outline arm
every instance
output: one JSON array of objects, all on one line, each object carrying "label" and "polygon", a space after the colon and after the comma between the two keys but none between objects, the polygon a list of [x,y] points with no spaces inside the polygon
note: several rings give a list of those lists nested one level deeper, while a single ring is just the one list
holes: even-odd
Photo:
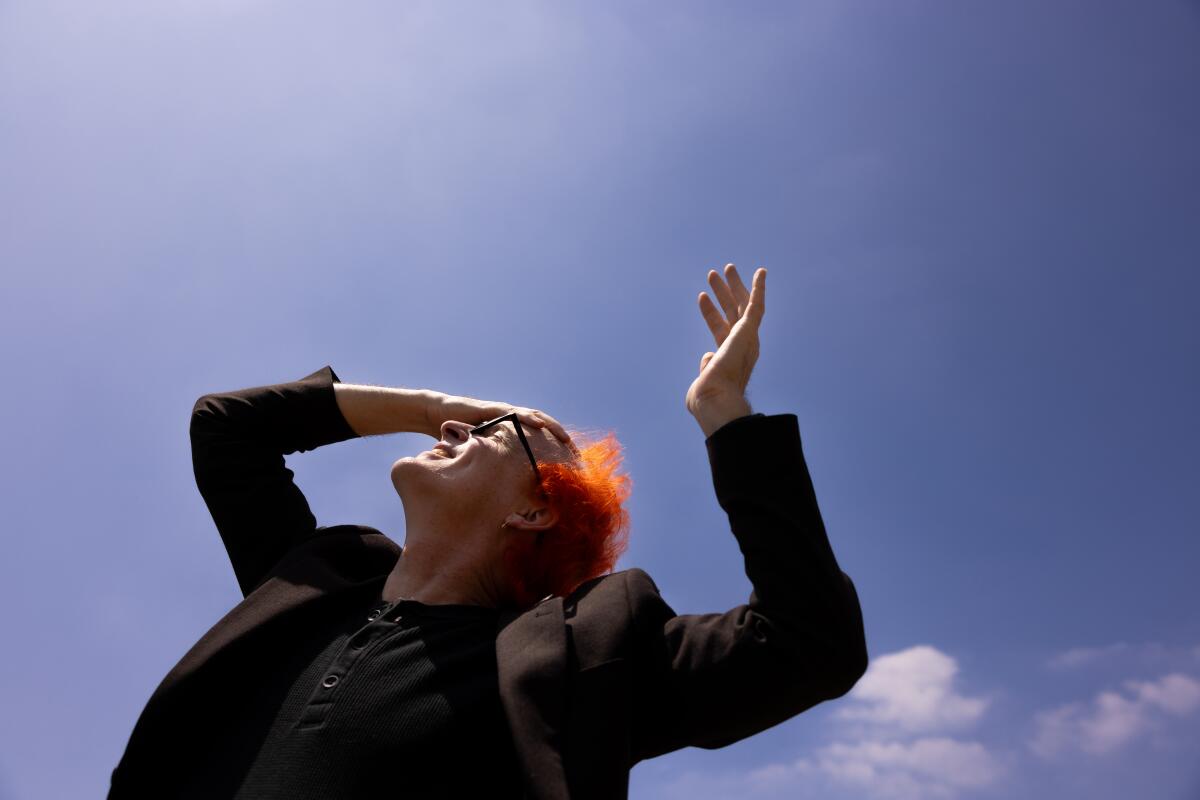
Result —
[{"label": "arm", "polygon": [[765,268],[756,269],[748,291],[733,264],[725,265],[724,276],[711,269],[707,276],[715,301],[703,292],[698,297],[700,310],[718,348],[701,356],[699,374],[688,390],[684,403],[704,431],[718,502],[727,513],[753,587],[748,603],[722,613],[676,615],[644,570],[627,570],[627,587],[635,634],[632,763],[688,746],[719,748],[779,723],[824,700],[844,695],[865,671],[867,660],[861,613],[852,581],[839,569],[828,542],[802,452],[796,415],[753,414],[744,394],[759,353],[758,329],[765,312]]},{"label": "arm", "polygon": [[424,433],[436,439],[442,436],[441,427],[446,420],[457,420],[474,424],[513,411],[518,412],[522,424],[532,428],[547,428],[560,440],[569,443],[570,435],[555,418],[542,411],[501,402],[483,400],[429,390],[419,390],[339,383],[335,383],[334,387],[337,404],[346,420],[359,436],[401,432]]},{"label": "arm", "polygon": [[336,382],[333,386],[337,405],[346,421],[358,436],[410,432],[422,433],[438,438],[440,434],[430,415],[430,410],[447,396],[442,393],[426,390],[351,384]]},{"label": "arm", "polygon": [[636,634],[632,763],[689,746],[711,749],[726,746],[782,722],[823,701],[844,695],[865,671],[868,660],[860,605],[851,579],[840,570],[828,541],[802,451],[795,414],[751,415],[733,419],[705,440],[718,501],[727,514],[753,588],[748,603],[722,613],[678,615],[661,597],[651,577],[640,569],[629,570],[628,585]]},{"label": "arm", "polygon": [[284,455],[305,451],[358,436],[339,411],[332,386],[340,380],[329,366],[296,381],[205,395],[196,401],[191,415],[190,434],[195,479],[224,543],[243,595],[248,595],[290,548],[314,532],[317,524],[302,493],[293,481],[294,473],[285,466]]}]

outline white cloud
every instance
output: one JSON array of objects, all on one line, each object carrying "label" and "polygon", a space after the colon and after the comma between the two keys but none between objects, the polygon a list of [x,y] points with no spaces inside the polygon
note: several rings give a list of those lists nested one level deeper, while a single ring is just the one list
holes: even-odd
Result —
[{"label": "white cloud", "polygon": [[920,645],[873,659],[866,673],[847,696],[847,703],[834,714],[838,719],[862,721],[904,732],[932,731],[963,727],[978,721],[990,703],[986,698],[964,696],[957,693],[952,685],[959,668],[955,659],[928,645]]},{"label": "white cloud", "polygon": [[656,790],[655,796],[676,800],[694,800],[701,797],[738,797],[747,800],[780,800],[842,792],[873,800],[950,800],[965,792],[993,786],[1012,766],[1002,762],[982,742],[951,737],[946,732],[980,721],[990,703],[987,699],[962,696],[953,687],[959,669],[955,659],[931,646],[921,645],[873,658],[868,671],[831,716],[850,721],[835,739],[794,760],[767,764],[748,772],[680,776]]},{"label": "white cloud", "polygon": [[1172,673],[1154,682],[1127,681],[1126,685],[1136,694],[1140,702],[1157,707],[1169,713],[1180,716],[1189,714],[1200,705],[1200,681],[1180,673]]},{"label": "white cloud", "polygon": [[1153,682],[1125,681],[1128,694],[1112,691],[1103,691],[1097,694],[1090,707],[1077,703],[1071,703],[1037,714],[1035,718],[1035,732],[1029,746],[1034,753],[1047,759],[1075,750],[1092,755],[1104,755],[1118,750],[1155,725],[1157,712],[1164,712],[1177,716],[1184,716],[1200,708],[1200,681],[1180,673],[1171,673]]},{"label": "white cloud", "polygon": [[915,800],[953,797],[965,790],[987,786],[995,782],[1004,770],[982,743],[940,736],[921,735],[959,729],[977,722],[988,708],[989,699],[959,695],[954,685],[959,669],[955,659],[931,646],[920,645],[873,658],[867,672],[832,715],[839,720],[868,724],[856,741],[835,741],[816,750],[812,756],[787,764],[770,764],[749,774],[749,786],[760,792],[791,788],[793,797],[800,787],[810,785],[817,776],[831,784],[882,800]]},{"label": "white cloud", "polygon": [[1030,749],[1036,754],[1044,758],[1050,758],[1078,742],[1075,733],[1081,713],[1081,707],[1077,702],[1038,713],[1035,718],[1035,733],[1029,744]]},{"label": "white cloud", "polygon": [[[1149,734],[1173,733],[1165,727],[1173,720],[1200,713],[1200,679],[1179,670],[1164,670],[1156,680],[1125,680],[1084,702],[1068,703],[1036,715],[1034,735],[1023,753],[995,747],[988,737],[963,735],[959,729],[982,721],[992,703],[987,697],[963,696],[955,686],[960,667],[954,658],[932,646],[922,645],[875,657],[866,675],[830,712],[830,717],[845,721],[836,734],[811,751],[748,771],[692,772],[656,788],[654,796],[672,800],[736,797],[746,800],[787,800],[808,796],[851,796],[868,800],[955,800],[1014,788],[1007,782],[1030,766],[1030,754],[1051,760],[1072,752],[1093,759],[1114,754]],[[1119,651],[1122,657],[1155,657],[1164,645],[1129,645],[1118,643],[1082,656],[1078,663]],[[1172,656],[1192,656],[1190,647],[1170,649]],[[1075,769],[1079,765],[1066,762],[1060,769]],[[1148,741],[1174,741],[1170,735]]]},{"label": "white cloud", "polygon": [[1138,734],[1146,725],[1145,708],[1139,703],[1130,701],[1119,694],[1105,691],[1099,694],[1094,701],[1095,711],[1079,720],[1080,746],[1089,752],[1100,754],[1109,752],[1124,744]]},{"label": "white cloud", "polygon": [[883,800],[921,800],[925,798],[952,798],[964,790],[984,787],[993,783],[1002,773],[1001,766],[982,744],[943,737],[923,737],[909,742],[874,740],[865,740],[853,743],[838,742],[820,748],[812,758],[799,760],[791,764],[772,764],[754,771],[748,775],[750,787],[757,792],[776,790],[790,786],[797,788],[812,776],[821,775],[831,783]]}]

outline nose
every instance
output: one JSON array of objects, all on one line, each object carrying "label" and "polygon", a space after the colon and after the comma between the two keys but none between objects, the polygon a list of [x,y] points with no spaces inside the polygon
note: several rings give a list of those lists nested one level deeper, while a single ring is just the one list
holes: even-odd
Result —
[{"label": "nose", "polygon": [[443,442],[453,446],[465,442],[469,439],[471,426],[466,423],[452,420],[448,420],[442,423],[440,430]]}]

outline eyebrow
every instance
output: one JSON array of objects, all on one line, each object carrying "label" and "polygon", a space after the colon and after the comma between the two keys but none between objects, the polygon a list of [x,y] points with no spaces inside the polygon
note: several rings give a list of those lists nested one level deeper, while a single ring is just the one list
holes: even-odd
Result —
[{"label": "eyebrow", "polygon": [[[482,435],[486,437],[493,437],[497,436],[498,432],[506,428],[512,427],[504,424],[503,424],[496,424],[476,435]],[[508,437],[499,437],[503,439]]]}]

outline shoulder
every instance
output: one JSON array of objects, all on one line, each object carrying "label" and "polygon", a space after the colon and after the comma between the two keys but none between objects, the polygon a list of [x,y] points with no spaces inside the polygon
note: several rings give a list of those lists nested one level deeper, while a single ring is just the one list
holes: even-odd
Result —
[{"label": "shoulder", "polygon": [[644,569],[633,567],[592,578],[583,582],[563,599],[565,608],[593,602],[598,597],[628,596],[632,595],[659,594],[659,589],[650,575]]},{"label": "shoulder", "polygon": [[663,599],[657,584],[644,569],[633,567],[594,578],[583,583],[563,599],[564,616],[569,620],[581,618],[600,625],[614,625],[618,622],[636,624],[647,619],[659,622],[676,614]]},{"label": "shoulder", "polygon": [[623,571],[629,591],[644,594],[648,593],[659,595],[660,591],[656,583],[650,575],[645,570],[635,567]]},{"label": "shoulder", "polygon": [[597,627],[604,628],[622,627],[642,615],[661,616],[664,610],[668,616],[673,614],[661,597],[657,585],[645,570],[634,567],[594,577],[583,582],[565,596],[547,595],[528,609],[509,611],[510,617],[534,613],[550,605],[561,604],[564,621],[575,630]]},{"label": "shoulder", "polygon": [[636,567],[603,575],[585,581],[561,600],[564,620],[570,631],[568,639],[574,655],[575,668],[581,670],[628,657],[633,651],[634,632],[637,627],[633,606],[630,602],[630,584],[643,585],[645,572]]}]

